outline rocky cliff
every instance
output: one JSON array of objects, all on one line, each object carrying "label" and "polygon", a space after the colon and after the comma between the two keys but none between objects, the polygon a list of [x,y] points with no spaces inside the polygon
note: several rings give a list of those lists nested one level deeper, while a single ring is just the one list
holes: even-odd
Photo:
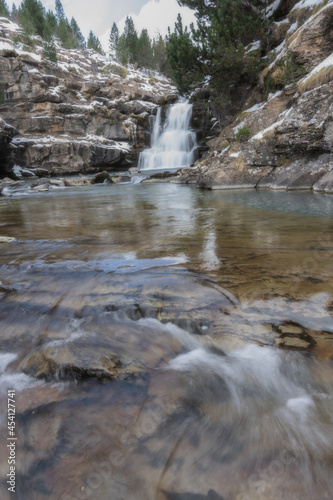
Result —
[{"label": "rocky cliff", "polygon": [[41,175],[60,175],[95,172],[100,170],[127,166],[136,161],[138,153],[146,144],[149,127],[149,116],[155,112],[158,106],[174,101],[177,95],[176,88],[163,76],[125,68],[113,61],[92,51],[66,50],[57,45],[57,64],[52,63],[44,57],[42,40],[38,37],[28,38],[22,34],[18,26],[4,18],[0,18],[0,117],[5,121],[0,123],[0,175],[15,175],[14,166],[32,170]]},{"label": "rocky cliff", "polygon": [[[199,186],[216,189],[246,187],[289,189],[312,189],[316,191],[333,192],[333,1],[303,0],[297,3],[283,0],[277,0],[268,7],[267,14],[272,20],[272,36],[275,41],[275,49],[265,57],[269,63],[261,73],[258,85],[248,98],[245,104],[233,121],[226,126],[219,135],[208,142],[210,152],[190,168],[182,170],[173,182],[193,183]],[[260,52],[259,44],[248,48]]]}]

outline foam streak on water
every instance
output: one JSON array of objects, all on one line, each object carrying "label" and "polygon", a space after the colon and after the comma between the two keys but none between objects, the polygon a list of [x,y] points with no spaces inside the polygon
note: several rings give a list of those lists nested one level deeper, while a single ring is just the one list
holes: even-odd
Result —
[{"label": "foam streak on water", "polygon": [[166,120],[164,126],[162,123],[161,109],[159,109],[156,116],[151,138],[151,148],[141,153],[139,160],[139,168],[141,171],[146,170],[174,170],[189,166],[195,161],[195,151],[197,146],[195,133],[190,130],[190,125],[192,114],[192,105],[186,102],[179,102],[171,106],[168,111]]},{"label": "foam streak on water", "polygon": [[[318,374],[313,378],[319,367],[315,361],[310,361],[300,353],[285,353],[279,350],[251,345],[228,354],[215,353],[211,346],[207,348],[199,342],[197,346],[171,360],[169,365],[171,369],[183,374],[188,383],[192,388],[192,397],[207,408],[213,407],[219,401],[223,402],[223,410],[219,414],[221,433],[227,422],[232,422],[232,426],[239,429],[239,434],[243,434],[244,441],[257,440],[262,443],[267,438],[277,446],[281,446],[309,464],[313,460],[323,460],[333,446],[333,437],[329,431],[333,424],[333,398],[332,387],[322,383]],[[217,418],[207,410],[206,417],[207,421]]]}]

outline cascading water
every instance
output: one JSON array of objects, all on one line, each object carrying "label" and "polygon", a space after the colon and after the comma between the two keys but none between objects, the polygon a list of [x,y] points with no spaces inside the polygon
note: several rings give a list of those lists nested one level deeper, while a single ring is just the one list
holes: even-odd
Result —
[{"label": "cascading water", "polygon": [[181,101],[171,106],[168,111],[164,126],[162,120],[161,108],[159,108],[156,115],[151,138],[151,148],[143,151],[140,155],[138,168],[142,171],[147,170],[172,171],[189,166],[195,161],[195,152],[197,147],[196,134],[190,130],[190,125],[192,114],[192,105],[185,101]]}]

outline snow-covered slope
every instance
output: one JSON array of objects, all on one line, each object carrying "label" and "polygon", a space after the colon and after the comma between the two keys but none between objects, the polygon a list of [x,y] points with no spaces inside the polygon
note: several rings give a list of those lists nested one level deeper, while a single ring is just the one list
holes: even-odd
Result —
[{"label": "snow-covered slope", "polygon": [[0,18],[0,103],[0,117],[17,130],[17,136],[12,142],[11,165],[16,164],[22,167],[42,168],[52,175],[86,172],[127,165],[135,161],[138,153],[145,143],[149,117],[158,106],[176,100],[177,90],[168,79],[156,73],[134,68],[124,68],[114,61],[91,50],[66,50],[57,45],[57,64],[52,63],[44,57],[42,40],[38,36],[28,39],[23,36],[18,26],[4,18]]},{"label": "snow-covered slope", "polygon": [[[285,189],[310,189],[327,192],[333,192],[333,1],[302,0],[291,8],[287,16],[274,23],[274,35],[276,39],[276,48],[269,56],[270,62],[260,76],[259,84],[245,104],[241,113],[226,127],[218,137],[210,141],[210,153],[192,168],[182,171],[177,181],[195,183],[201,186],[216,188],[251,187]],[[277,1],[271,4],[272,15],[276,12],[288,12],[287,7],[293,5],[284,0]]]}]

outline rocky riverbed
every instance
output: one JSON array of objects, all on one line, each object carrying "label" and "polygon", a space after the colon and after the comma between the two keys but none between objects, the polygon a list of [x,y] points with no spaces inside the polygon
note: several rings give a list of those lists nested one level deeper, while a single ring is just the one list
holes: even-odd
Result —
[{"label": "rocky riverbed", "polygon": [[[332,491],[333,298],[332,277],[332,196],[247,190],[220,192],[169,184],[158,185],[122,183],[43,191],[24,197],[0,198],[1,222],[0,282],[1,380],[0,412],[3,417],[7,410],[7,389],[16,390],[17,494],[23,498],[69,500],[81,498],[149,500],[221,500],[306,498],[313,500],[330,498]],[[7,474],[6,447],[0,447],[0,474]],[[5,485],[0,483],[0,496],[5,500],[9,498]],[[5,436],[7,419],[0,418],[1,431]]]}]

